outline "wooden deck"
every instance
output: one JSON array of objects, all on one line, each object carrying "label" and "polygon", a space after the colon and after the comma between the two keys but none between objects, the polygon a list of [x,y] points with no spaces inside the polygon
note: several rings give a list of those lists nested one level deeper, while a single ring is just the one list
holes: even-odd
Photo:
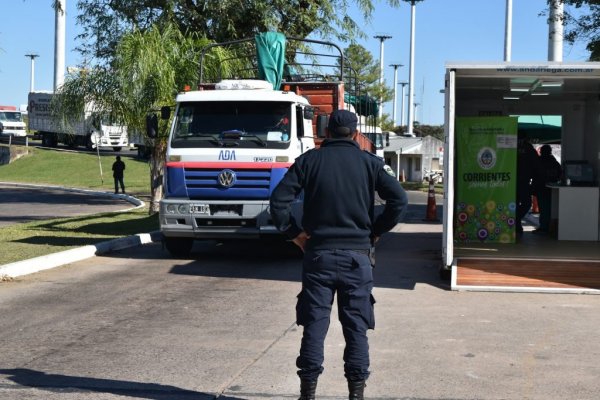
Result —
[{"label": "wooden deck", "polygon": [[536,235],[526,232],[517,244],[474,244],[455,247],[455,265],[452,272],[452,289],[457,290],[492,290],[496,291],[567,292],[600,293],[600,242],[559,241],[552,237]]}]

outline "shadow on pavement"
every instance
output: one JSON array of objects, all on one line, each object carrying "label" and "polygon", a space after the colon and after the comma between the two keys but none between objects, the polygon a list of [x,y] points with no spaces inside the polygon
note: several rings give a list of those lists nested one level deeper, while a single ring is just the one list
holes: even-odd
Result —
[{"label": "shadow on pavement", "polygon": [[[174,386],[118,380],[74,376],[55,374],[48,374],[44,372],[22,368],[0,369],[0,374],[8,375],[8,379],[22,386],[57,393],[97,392],[142,399],[163,400],[184,400],[188,399],[203,400],[217,399],[216,395],[183,389]],[[218,397],[219,399],[238,400],[244,400],[236,397]]]},{"label": "shadow on pavement", "polygon": [[[176,274],[231,278],[236,278],[270,280],[301,281],[301,253],[289,243],[273,244],[249,240],[240,240],[220,243],[207,241],[196,243],[191,256],[192,260],[185,260],[171,269],[171,273]],[[377,245],[376,266],[374,272],[375,287],[412,290],[419,282],[443,289],[449,289],[448,283],[440,278],[439,269],[442,261],[441,254],[442,233],[386,233]],[[169,258],[166,250],[155,249],[157,253]]]}]

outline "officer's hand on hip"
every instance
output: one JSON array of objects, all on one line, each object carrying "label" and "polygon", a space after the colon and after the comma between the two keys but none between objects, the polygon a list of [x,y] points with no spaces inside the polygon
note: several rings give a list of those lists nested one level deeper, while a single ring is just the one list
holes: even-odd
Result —
[{"label": "officer's hand on hip", "polygon": [[311,237],[304,231],[303,231],[291,241],[295,244],[304,252],[306,241]]}]

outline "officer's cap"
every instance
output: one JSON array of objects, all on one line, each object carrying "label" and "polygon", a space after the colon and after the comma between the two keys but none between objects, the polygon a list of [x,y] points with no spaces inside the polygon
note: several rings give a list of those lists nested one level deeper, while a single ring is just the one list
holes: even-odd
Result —
[{"label": "officer's cap", "polygon": [[332,136],[350,136],[356,129],[358,120],[356,114],[347,110],[335,110],[330,116],[328,124],[328,130]]}]

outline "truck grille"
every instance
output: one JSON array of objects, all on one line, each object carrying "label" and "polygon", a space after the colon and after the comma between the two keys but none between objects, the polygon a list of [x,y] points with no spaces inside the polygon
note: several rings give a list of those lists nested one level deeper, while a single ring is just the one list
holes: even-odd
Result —
[{"label": "truck grille", "polygon": [[219,183],[219,176],[225,169],[186,168],[184,172],[185,185],[190,199],[252,199],[257,200],[264,199],[268,199],[270,194],[271,174],[271,170],[267,169],[251,169],[229,170],[233,172],[234,178],[230,187],[226,187]]}]

